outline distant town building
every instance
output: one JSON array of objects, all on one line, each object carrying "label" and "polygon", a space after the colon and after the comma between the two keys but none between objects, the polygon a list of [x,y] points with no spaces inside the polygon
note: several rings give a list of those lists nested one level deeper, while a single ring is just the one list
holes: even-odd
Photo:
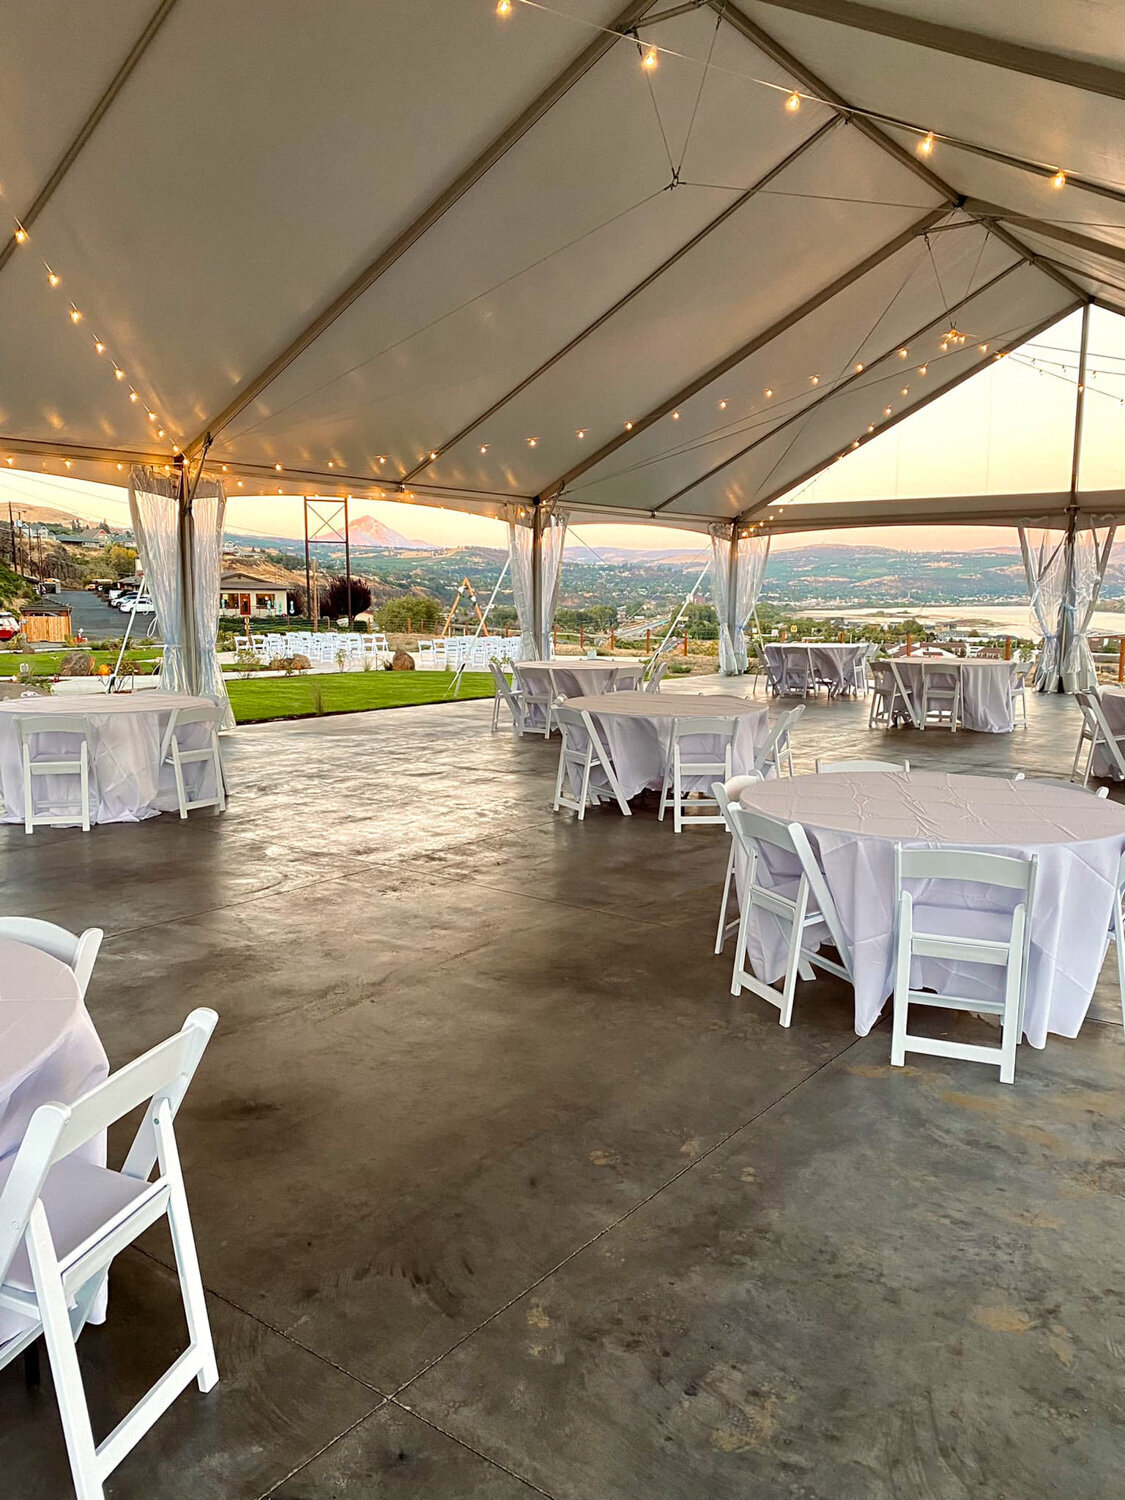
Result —
[{"label": "distant town building", "polygon": [[221,608],[223,613],[255,617],[284,617],[289,611],[289,598],[293,591],[282,583],[243,572],[226,572],[221,575]]}]

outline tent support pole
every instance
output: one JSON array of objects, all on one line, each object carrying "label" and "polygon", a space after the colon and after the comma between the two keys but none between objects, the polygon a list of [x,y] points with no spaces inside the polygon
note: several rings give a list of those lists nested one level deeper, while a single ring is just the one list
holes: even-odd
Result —
[{"label": "tent support pole", "polygon": [[[732,522],[728,556],[727,602],[727,629],[733,653],[737,654],[736,640],[737,622],[737,597],[739,562],[738,551],[738,542],[739,532],[737,524]],[[736,667],[730,675],[741,675],[744,669]]]},{"label": "tent support pole", "polygon": [[1060,610],[1059,633],[1059,692],[1073,691],[1074,674],[1067,670],[1067,662],[1079,644],[1074,638],[1076,615],[1076,541],[1079,511],[1078,498],[1086,385],[1090,310],[1087,303],[1082,309],[1078,377],[1075,406],[1069,502],[1067,507],[1064,564],[1064,590]]},{"label": "tent support pole", "polygon": [[532,545],[531,564],[533,640],[538,659],[545,660],[549,658],[550,652],[544,627],[542,572],[542,546],[543,512],[542,502],[536,502],[532,511]]},{"label": "tent support pole", "polygon": [[178,515],[178,551],[180,579],[182,644],[187,691],[193,694],[198,691],[199,681],[198,647],[195,627],[194,604],[194,542],[193,491],[188,482],[186,464],[181,461],[178,465],[179,491],[177,503]]}]

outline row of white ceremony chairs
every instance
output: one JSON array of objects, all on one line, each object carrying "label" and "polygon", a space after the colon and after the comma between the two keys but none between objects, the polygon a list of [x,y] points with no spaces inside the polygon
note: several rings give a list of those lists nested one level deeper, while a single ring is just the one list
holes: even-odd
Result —
[{"label": "row of white ceremony chairs", "polygon": [[251,651],[260,662],[269,665],[297,654],[304,655],[314,665],[340,665],[342,660],[345,667],[361,668],[364,664],[381,665],[391,654],[386,635],[382,633],[293,631],[250,635]]},{"label": "row of white ceremony chairs", "polygon": [[482,636],[458,636],[418,640],[418,666],[423,669],[442,670],[455,670],[463,666],[470,669],[485,671],[493,661],[512,662],[519,656],[521,637]]},{"label": "row of white ceremony chairs", "polygon": [[[891,1063],[901,1067],[908,1051],[998,1066],[1001,1083],[1014,1082],[1016,1051],[1022,1032],[1038,856],[1015,857],[977,850],[906,848],[896,844],[894,867],[895,955]],[[797,980],[813,978],[814,966],[852,982],[851,957],[843,926],[805,829],[741,806],[741,794],[762,777],[753,774],[716,783],[712,790],[732,836],[714,945],[718,955],[731,931],[737,932],[731,990],[736,996],[745,988],[777,1007],[783,1027],[791,1023]],[[970,936],[944,930],[940,884],[949,881],[999,888],[1015,899],[1007,934]],[[917,957],[986,965],[1004,969],[1003,996],[989,1001],[911,987],[911,966]],[[1001,1039],[998,1047],[935,1038],[909,1032],[909,1010],[913,1004],[998,1016]],[[769,913],[787,933],[786,963],[780,986],[765,982],[748,965],[749,927],[754,910]],[[1120,862],[1113,928],[1124,1023],[1125,1019],[1125,855]],[[817,773],[910,772],[909,761],[816,761]],[[729,903],[740,855],[743,874],[738,918],[728,922]],[[825,944],[835,949],[836,959],[820,951]]]},{"label": "row of white ceremony chairs", "polygon": [[[97,799],[97,764],[91,750],[89,721],[85,714],[54,715],[14,715],[12,721],[20,757],[25,832],[30,835],[36,827],[80,827],[88,833]],[[180,817],[186,819],[190,810],[211,806],[225,812],[226,788],[218,738],[221,713],[215,704],[175,708],[169,717],[159,751],[159,768],[169,767],[175,786]],[[203,725],[202,745],[188,746],[181,739],[181,730]],[[64,740],[64,748],[42,746],[43,737]],[[208,767],[214,778],[214,792],[208,792]]]}]

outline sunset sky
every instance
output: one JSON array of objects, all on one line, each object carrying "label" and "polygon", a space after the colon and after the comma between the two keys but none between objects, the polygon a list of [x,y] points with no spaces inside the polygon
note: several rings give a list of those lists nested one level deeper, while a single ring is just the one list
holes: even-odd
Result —
[{"label": "sunset sky", "polygon": [[[803,492],[809,499],[874,498],[1058,490],[1069,484],[1079,321],[1077,313],[1010,357],[996,364],[829,469]],[[1081,484],[1090,490],[1121,486],[1125,444],[1125,319],[1095,310],[1091,320],[1091,354]],[[0,505],[40,504],[117,524],[128,524],[127,496],[122,488],[9,471],[0,476]],[[410,538],[441,545],[506,545],[504,525],[489,519],[418,505],[353,501],[353,516],[370,513]],[[866,543],[910,550],[947,549],[969,550],[1014,543],[1014,532],[1005,528],[916,527],[821,534],[810,539],[833,543]],[[301,503],[295,498],[270,496],[230,499],[226,514],[230,531],[302,537]],[[575,517],[571,533],[594,546],[703,549],[707,540],[698,533],[651,526],[592,523]],[[779,539],[778,547],[804,546],[810,538]]]}]

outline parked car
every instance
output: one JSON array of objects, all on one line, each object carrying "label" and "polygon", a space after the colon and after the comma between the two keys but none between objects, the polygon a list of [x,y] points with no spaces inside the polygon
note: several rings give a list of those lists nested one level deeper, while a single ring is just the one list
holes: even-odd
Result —
[{"label": "parked car", "polygon": [[155,612],[155,607],[153,601],[148,596],[137,596],[124,607],[128,612],[134,613],[151,614]]},{"label": "parked car", "polygon": [[6,611],[0,611],[0,641],[10,641],[20,633],[20,621],[11,613]]}]

